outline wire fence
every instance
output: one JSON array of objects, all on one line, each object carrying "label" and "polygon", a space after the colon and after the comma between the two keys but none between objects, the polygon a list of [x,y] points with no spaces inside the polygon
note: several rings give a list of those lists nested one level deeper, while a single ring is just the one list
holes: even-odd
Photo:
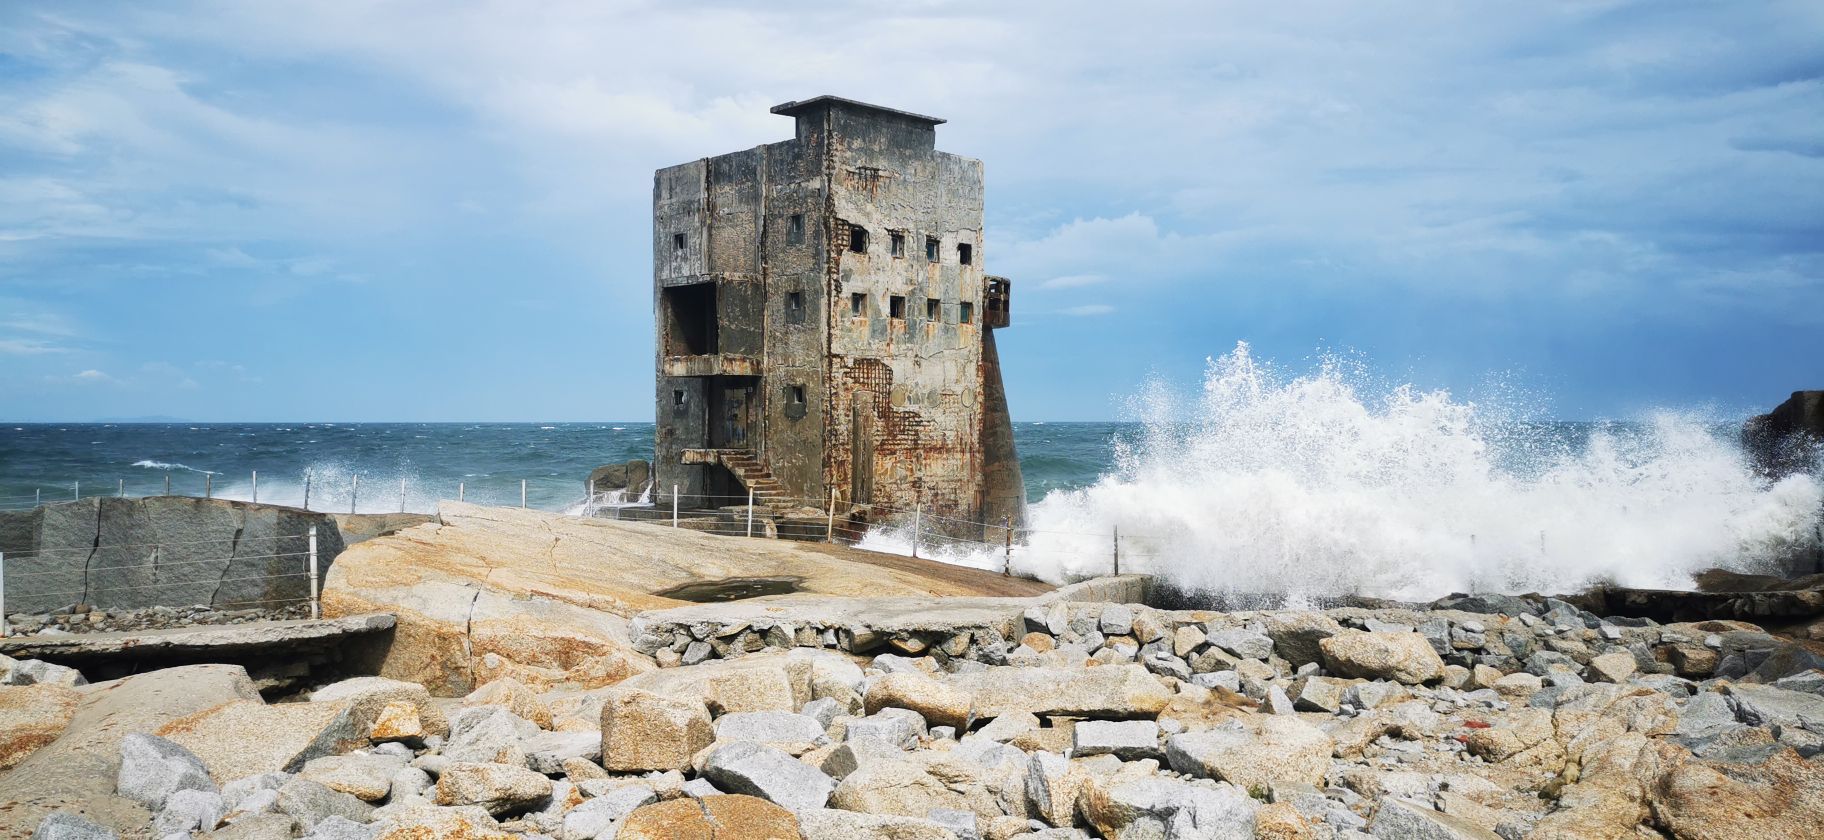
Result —
[{"label": "wire fence", "polygon": [[[24,551],[0,551],[0,638],[12,635],[11,611],[8,607],[8,586],[13,586],[15,605],[21,600],[40,605],[50,599],[76,598],[78,606],[102,595],[118,596],[122,593],[159,593],[150,600],[168,600],[173,590],[202,585],[210,588],[209,606],[216,609],[249,606],[271,607],[309,602],[311,619],[321,618],[321,589],[318,527],[312,525],[304,533],[258,538],[263,542],[269,539],[275,548],[288,542],[300,545],[298,550],[248,554],[235,553],[248,540],[244,537],[191,541],[105,544],[46,548]],[[155,575],[170,568],[218,565],[226,572],[256,560],[278,568],[257,574],[231,574],[199,580],[172,580],[130,583],[90,586],[91,575],[111,572],[124,579],[139,571]],[[223,584],[284,581],[297,580],[307,584],[307,594],[293,597],[267,597],[221,601],[216,599]],[[106,557],[113,553],[128,553],[144,558],[137,562],[75,568],[72,559]],[[54,590],[37,588],[40,580],[49,584],[79,574],[84,584],[80,589]],[[210,553],[210,557],[165,561],[163,554],[174,549],[182,556]],[[296,571],[288,571],[289,561],[296,561]],[[108,598],[116,602],[132,599]]]}]

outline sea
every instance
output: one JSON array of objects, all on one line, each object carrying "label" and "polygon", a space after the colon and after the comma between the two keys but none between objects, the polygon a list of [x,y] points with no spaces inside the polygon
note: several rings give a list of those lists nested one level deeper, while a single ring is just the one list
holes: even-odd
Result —
[{"label": "sea", "polygon": [[[1245,345],[1210,361],[1200,384],[1185,389],[1151,382],[1135,394],[1124,422],[1015,422],[1014,431],[1027,490],[1028,514],[1011,550],[993,533],[981,541],[941,538],[903,523],[878,526],[861,540],[862,547],[1063,581],[1115,570],[1150,572],[1190,589],[1271,595],[1287,606],[1352,595],[1418,600],[1455,592],[1567,592],[1598,583],[1688,589],[1692,574],[1711,567],[1775,573],[1824,550],[1824,464],[1775,479],[1754,470],[1739,444],[1741,419],[1673,409],[1621,420],[1567,422],[1537,418],[1521,407],[1464,401],[1444,391],[1384,384],[1337,363],[1289,373],[1254,359]],[[90,496],[172,493],[298,505],[331,512],[433,511],[444,498],[572,513],[591,513],[603,500],[586,498],[585,478],[595,466],[651,457],[654,429],[646,422],[456,423],[233,423],[0,424],[0,510]]]}]

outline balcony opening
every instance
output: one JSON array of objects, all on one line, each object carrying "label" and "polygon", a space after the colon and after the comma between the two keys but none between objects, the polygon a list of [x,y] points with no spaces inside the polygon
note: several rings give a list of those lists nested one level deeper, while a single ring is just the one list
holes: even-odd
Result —
[{"label": "balcony opening", "polygon": [[663,314],[665,356],[711,355],[718,352],[717,290],[714,282],[665,287],[661,296]]},{"label": "balcony opening", "polygon": [[959,305],[959,323],[966,324],[973,323],[973,304],[970,302],[961,302]]},{"label": "balcony opening", "polygon": [[787,292],[785,303],[785,320],[788,325],[801,325],[805,322],[804,299],[803,293],[798,291]]},{"label": "balcony opening", "polygon": [[906,300],[904,296],[898,295],[894,295],[889,297],[889,314],[891,318],[903,320],[906,316],[905,311]]},{"label": "balcony opening", "polygon": [[940,243],[938,239],[934,237],[926,237],[926,260],[930,263],[935,263],[939,262],[940,256]]},{"label": "balcony opening", "polygon": [[868,247],[868,231],[862,227],[850,225],[849,248],[850,252],[866,254]]},{"label": "balcony opening", "polygon": [[852,293],[850,299],[850,305],[851,315],[855,317],[865,317],[866,301],[867,295],[864,293]]},{"label": "balcony opening", "polygon": [[904,258],[906,254],[906,238],[904,232],[890,232],[891,257],[900,258]]},{"label": "balcony opening", "polygon": [[925,302],[926,319],[930,321],[936,321],[940,320],[941,314],[941,302],[939,298],[928,297]]},{"label": "balcony opening", "polygon": [[799,245],[804,243],[805,235],[805,222],[803,214],[794,214],[789,217],[788,232],[788,244]]},{"label": "balcony opening", "polygon": [[958,245],[958,253],[959,263],[963,265],[973,265],[973,246],[969,244],[964,243]]}]

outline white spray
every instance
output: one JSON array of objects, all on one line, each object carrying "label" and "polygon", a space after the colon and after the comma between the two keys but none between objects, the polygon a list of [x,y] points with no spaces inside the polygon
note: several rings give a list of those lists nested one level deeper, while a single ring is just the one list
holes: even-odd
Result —
[{"label": "white spray", "polygon": [[[1379,398],[1365,398],[1339,363],[1328,362],[1313,374],[1288,378],[1255,361],[1244,344],[1209,364],[1201,391],[1187,400],[1156,384],[1137,400],[1140,436],[1117,447],[1116,469],[1088,488],[1054,492],[1029,510],[1031,533],[1013,555],[1012,570],[1055,582],[1110,571],[1118,529],[1123,571],[1152,572],[1189,588],[1301,598],[1354,594],[1417,600],[1466,591],[1569,592],[1602,580],[1635,587],[1690,588],[1692,573],[1715,566],[1760,572],[1781,556],[1816,545],[1824,487],[1814,473],[1770,482],[1750,470],[1739,448],[1693,418],[1662,414],[1644,425],[1597,430],[1583,447],[1570,445],[1546,427],[1499,421],[1446,394],[1400,387]],[[986,550],[938,558],[999,570],[1000,552]],[[903,533],[872,534],[863,546],[905,551]]]}]

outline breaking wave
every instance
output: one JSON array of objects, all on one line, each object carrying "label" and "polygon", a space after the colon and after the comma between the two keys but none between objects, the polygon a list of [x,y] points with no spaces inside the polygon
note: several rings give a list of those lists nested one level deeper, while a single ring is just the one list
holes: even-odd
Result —
[{"label": "breaking wave", "polygon": [[[1122,570],[1155,573],[1187,589],[1276,596],[1285,601],[1352,594],[1418,600],[1456,592],[1567,592],[1602,581],[1637,587],[1690,588],[1692,573],[1713,567],[1772,572],[1782,558],[1817,545],[1824,494],[1818,470],[1772,482],[1751,469],[1730,427],[1668,412],[1634,424],[1521,423],[1446,393],[1403,386],[1367,396],[1360,372],[1332,358],[1305,375],[1285,375],[1256,360],[1244,344],[1209,363],[1200,390],[1186,395],[1154,383],[1133,402],[1142,429],[1133,439],[1117,442],[1115,468],[1087,488],[1052,491],[1028,511],[1031,532],[1011,556],[1012,570],[1056,582],[1110,571],[1118,529]],[[954,552],[942,559],[998,570],[1002,551]],[[904,551],[904,534],[871,534],[872,547]]]},{"label": "breaking wave", "polygon": [[218,474],[211,471],[188,466],[180,463],[170,463],[147,459],[134,462],[131,466],[141,468],[168,471],[184,471],[202,474]]}]

